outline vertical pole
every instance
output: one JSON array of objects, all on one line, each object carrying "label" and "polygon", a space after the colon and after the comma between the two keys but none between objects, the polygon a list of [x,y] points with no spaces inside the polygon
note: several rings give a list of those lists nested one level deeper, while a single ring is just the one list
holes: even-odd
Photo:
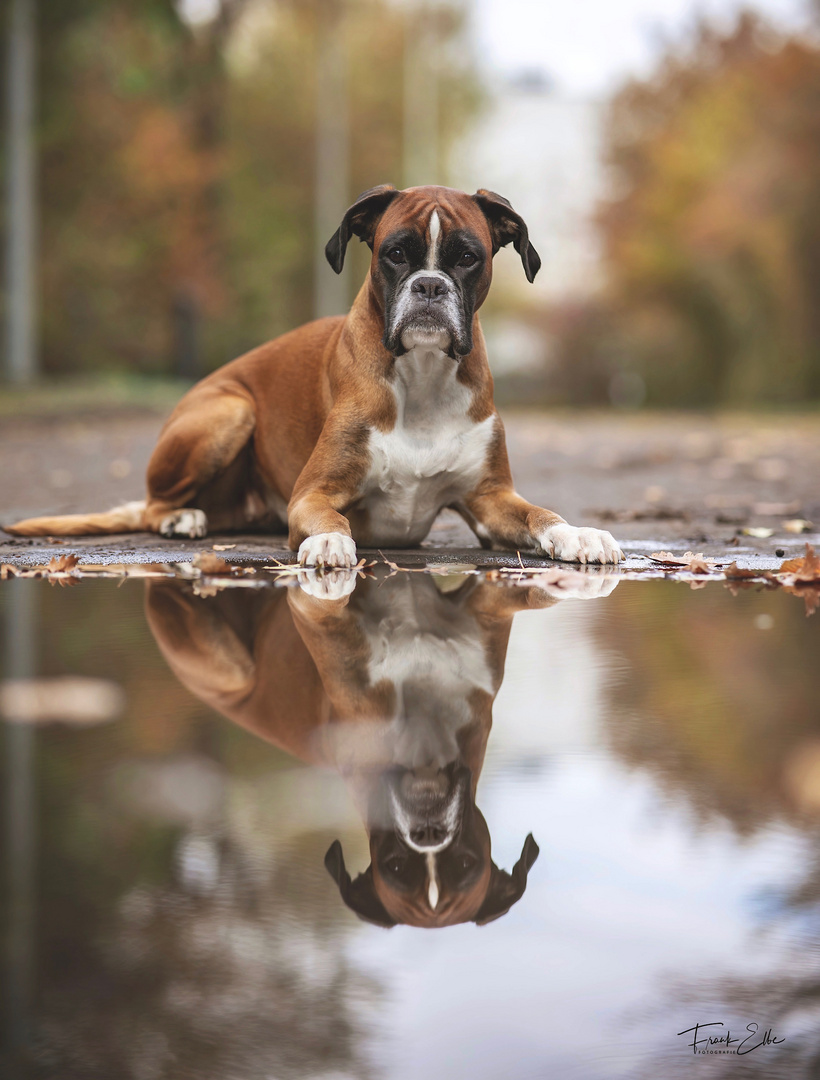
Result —
[{"label": "vertical pole", "polygon": [[349,303],[349,266],[345,267],[341,275],[336,275],[327,262],[324,252],[325,245],[336,230],[350,201],[349,180],[349,126],[347,84],[347,55],[342,7],[337,0],[326,1],[317,5],[316,130],[314,306],[315,318],[344,313]]},{"label": "vertical pole", "polygon": [[[31,724],[9,718],[3,725],[5,747],[3,789],[5,796],[3,842],[7,917],[3,942],[4,976],[2,1041],[12,1061],[19,1058],[30,1039],[34,997],[34,977],[36,837],[34,768],[35,752],[35,730]],[[4,584],[6,675],[11,678],[30,678],[35,674],[36,610],[37,592],[30,582],[18,580]]]},{"label": "vertical pole", "polygon": [[436,5],[428,0],[422,0],[408,11],[406,20],[404,62],[404,143],[403,150],[404,186],[437,184],[441,182],[439,151],[438,23]]},{"label": "vertical pole", "polygon": [[7,231],[6,268],[6,368],[9,381],[20,384],[31,382],[37,375],[35,331],[35,298],[34,277],[36,240],[34,135],[35,0],[12,0],[8,31],[7,84]]}]

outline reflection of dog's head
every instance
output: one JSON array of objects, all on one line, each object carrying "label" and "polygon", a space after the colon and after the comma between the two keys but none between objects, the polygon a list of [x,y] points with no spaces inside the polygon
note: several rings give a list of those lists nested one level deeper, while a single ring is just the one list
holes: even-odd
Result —
[{"label": "reflection of dog's head", "polygon": [[470,772],[465,766],[452,764],[443,769],[394,769],[385,773],[373,791],[368,812],[371,865],[353,881],[345,867],[341,845],[337,839],[326,854],[325,865],[338,885],[344,902],[362,919],[388,928],[399,923],[424,927],[441,927],[469,921],[484,924],[506,913],[525,891],[528,872],[540,851],[531,834],[527,837],[520,857],[511,874],[499,869],[490,859],[491,845],[487,824],[472,798]]},{"label": "reflection of dog's head", "polygon": [[354,234],[369,245],[373,253],[370,273],[375,301],[382,307],[385,348],[396,357],[419,346],[442,351],[454,358],[468,355],[473,347],[472,316],[487,296],[492,276],[492,258],[499,248],[512,242],[521,257],[528,280],[533,281],[541,260],[529,240],[526,224],[505,198],[483,189],[472,195],[443,187],[421,187],[400,191],[388,184],[366,191],[347,211],[337,232],[327,244],[326,255],[333,269],[341,273],[349,240]]}]

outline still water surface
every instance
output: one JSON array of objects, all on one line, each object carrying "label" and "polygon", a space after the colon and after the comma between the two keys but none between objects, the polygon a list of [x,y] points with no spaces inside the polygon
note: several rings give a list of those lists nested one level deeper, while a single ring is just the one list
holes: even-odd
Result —
[{"label": "still water surface", "polygon": [[[103,723],[11,719],[3,721],[3,1077],[102,1080],[353,1078],[591,1078],[707,1076],[814,1077],[820,1073],[820,617],[806,618],[800,600],[786,594],[658,581],[609,583],[580,600],[458,576],[404,575],[360,582],[352,595],[328,600],[297,587],[238,588],[200,597],[186,581],[92,582],[66,590],[19,579],[0,588],[8,678],[80,675],[112,682],[124,692],[118,717]],[[692,1055],[728,1031],[732,1053]]]}]

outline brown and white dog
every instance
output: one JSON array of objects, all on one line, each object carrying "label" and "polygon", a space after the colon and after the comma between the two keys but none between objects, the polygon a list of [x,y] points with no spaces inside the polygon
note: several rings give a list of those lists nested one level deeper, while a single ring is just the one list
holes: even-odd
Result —
[{"label": "brown and white dog", "polygon": [[492,721],[492,705],[502,682],[509,634],[515,612],[549,606],[564,595],[592,598],[609,594],[618,582],[612,575],[572,574],[569,586],[507,587],[458,576],[401,575],[389,580],[360,580],[352,594],[334,597],[333,577],[354,577],[336,570],[319,580],[306,570],[303,588],[251,590],[225,589],[213,597],[198,597],[189,583],[153,580],[147,584],[146,611],[152,632],[171,669],[194,694],[234,722],[299,759],[340,773],[353,797],[368,833],[371,861],[366,871],[351,880],[337,839],[324,860],[347,906],[363,919],[387,927],[400,923],[433,928],[471,921],[482,924],[502,915],[522,896],[538,847],[530,835],[511,874],[492,862],[490,833],[475,798]]},{"label": "brown and white dog", "polygon": [[356,235],[372,249],[371,269],[348,315],[314,321],[254,350],[214,372],[185,394],[163,429],[147,470],[147,501],[125,505],[106,513],[30,519],[6,528],[15,535],[87,535],[149,530],[168,536],[204,536],[206,532],[258,528],[289,531],[289,543],[305,566],[350,567],[356,563],[356,547],[406,547],[420,544],[442,507],[453,507],[466,519],[484,547],[531,549],[557,559],[587,563],[617,563],[623,555],[609,532],[571,526],[555,513],[530,504],[514,491],[501,421],[493,403],[493,384],[477,313],[490,288],[493,255],[512,242],[531,282],[541,265],[524,221],[504,198],[482,189],[472,196],[444,187],[420,187],[399,191],[387,184],[367,191],[349,208],[325,251],[332,268],[341,273],[349,240]]}]

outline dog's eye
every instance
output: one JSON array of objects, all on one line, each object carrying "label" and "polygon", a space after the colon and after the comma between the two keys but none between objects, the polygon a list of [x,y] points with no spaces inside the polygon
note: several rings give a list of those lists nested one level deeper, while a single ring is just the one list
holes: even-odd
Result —
[{"label": "dog's eye", "polygon": [[388,251],[387,256],[391,262],[397,265],[403,264],[406,260],[403,252],[401,248],[397,247]]},{"label": "dog's eye", "polygon": [[466,871],[470,869],[475,865],[476,861],[475,857],[469,854],[464,854],[458,858],[458,864],[461,869]]},{"label": "dog's eye", "polygon": [[393,874],[399,874],[404,868],[404,860],[395,857],[388,860],[385,865],[387,870],[388,870]]},{"label": "dog's eye", "polygon": [[466,251],[463,252],[458,261],[458,266],[468,267],[474,265],[478,257],[472,252]]}]

